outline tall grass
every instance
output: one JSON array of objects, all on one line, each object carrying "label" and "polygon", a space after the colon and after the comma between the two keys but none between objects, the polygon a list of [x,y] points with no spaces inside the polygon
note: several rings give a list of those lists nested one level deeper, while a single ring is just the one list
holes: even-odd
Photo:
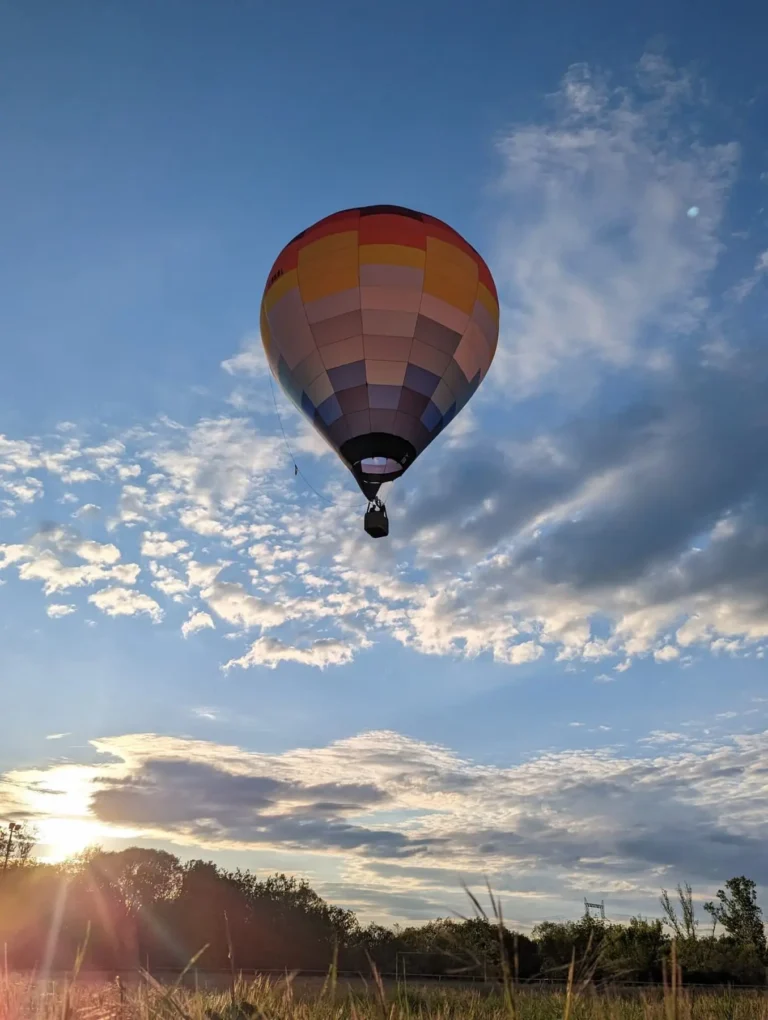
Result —
[{"label": "tall grass", "polygon": [[764,992],[693,991],[678,987],[641,992],[580,990],[572,981],[566,989],[556,991],[515,988],[512,1001],[503,984],[492,991],[416,984],[387,986],[374,978],[367,988],[339,979],[331,990],[331,981],[321,989],[288,977],[278,980],[262,977],[249,981],[239,980],[222,991],[197,990],[176,985],[164,987],[147,976],[130,988],[117,981],[95,984],[82,979],[56,983],[4,975],[0,980],[0,1019],[5,1020],[182,1020],[418,1020],[512,1020],[613,1020],[749,1020],[768,1020],[768,997]]},{"label": "tall grass", "polygon": [[674,940],[664,966],[663,987],[632,989],[592,983],[601,962],[601,950],[590,941],[579,961],[574,950],[563,988],[521,986],[516,939],[512,960],[508,957],[501,904],[488,887],[492,912],[487,913],[475,895],[465,888],[476,915],[496,925],[499,939],[501,974],[497,985],[472,988],[457,984],[440,985],[418,980],[385,982],[370,959],[370,978],[345,979],[339,975],[337,949],[324,984],[287,974],[279,979],[263,975],[247,981],[238,975],[228,918],[224,915],[230,971],[225,989],[200,989],[197,965],[207,946],[196,953],[174,983],[164,985],[143,968],[129,987],[120,979],[94,981],[81,972],[88,936],[77,954],[71,974],[63,980],[45,980],[37,975],[21,976],[9,973],[6,954],[0,980],[0,1020],[193,1020],[768,1020],[768,992],[753,990],[705,990],[684,987]]}]

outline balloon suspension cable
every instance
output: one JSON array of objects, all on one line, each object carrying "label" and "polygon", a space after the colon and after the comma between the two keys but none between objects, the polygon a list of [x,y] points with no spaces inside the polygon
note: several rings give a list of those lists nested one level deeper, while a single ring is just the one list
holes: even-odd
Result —
[{"label": "balloon suspension cable", "polygon": [[331,506],[338,506],[343,508],[358,509],[361,505],[358,500],[353,503],[340,503],[330,499],[316,489],[302,471],[299,467],[288,439],[279,410],[274,384],[271,372],[269,374],[269,380],[275,412],[280,428],[285,446],[294,469],[294,477],[300,477],[306,486],[322,501]]}]

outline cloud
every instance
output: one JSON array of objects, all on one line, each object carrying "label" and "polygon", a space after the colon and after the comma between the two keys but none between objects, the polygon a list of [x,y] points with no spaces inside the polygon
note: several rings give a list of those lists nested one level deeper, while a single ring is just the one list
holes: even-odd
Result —
[{"label": "cloud", "polygon": [[120,587],[109,587],[88,596],[88,600],[104,613],[109,616],[130,616],[146,614],[155,622],[160,622],[163,616],[163,611],[160,607],[150,596],[132,589]]},{"label": "cloud", "polygon": [[[620,412],[581,419],[518,444],[452,457],[411,501],[400,528],[425,566],[453,572],[454,581],[439,586],[404,615],[399,638],[427,652],[448,653],[460,642],[472,654],[486,649],[504,661],[511,643],[523,637],[558,646],[560,656],[605,657],[647,654],[670,628],[676,629],[679,646],[710,645],[722,638],[755,641],[768,635],[768,460],[768,418],[763,409],[768,363],[763,352],[744,350],[734,355],[727,369],[683,364],[667,383]],[[599,615],[613,622],[610,638],[595,642],[591,622]],[[670,660],[675,648],[671,651],[657,650],[657,658]]]},{"label": "cloud", "polygon": [[[66,767],[69,780],[92,790],[91,812],[99,822],[127,827],[144,837],[209,848],[250,850],[260,847],[339,855],[347,879],[368,895],[393,887],[420,896],[430,889],[457,889],[459,875],[479,882],[485,873],[519,915],[522,907],[530,920],[551,900],[578,910],[585,889],[610,892],[614,910],[651,909],[660,889],[684,878],[711,890],[729,874],[745,872],[768,885],[764,848],[768,800],[764,778],[768,733],[732,736],[719,743],[694,741],[679,734],[651,733],[647,743],[663,750],[623,757],[608,749],[541,753],[524,762],[502,767],[466,760],[448,749],[387,731],[364,733],[323,747],[264,754],[206,741],[138,734],[94,741],[105,763]],[[58,786],[61,765],[4,776],[4,789],[29,799],[30,791]],[[46,801],[37,799],[41,811],[51,810]]]},{"label": "cloud", "polygon": [[93,503],[89,503],[83,505],[73,512],[72,516],[78,519],[85,520],[93,520],[99,517],[102,508]]},{"label": "cloud", "polygon": [[593,678],[595,683],[605,684],[615,682],[617,678],[606,673],[602,673],[597,675]]},{"label": "cloud", "polygon": [[237,418],[203,419],[190,429],[180,429],[181,444],[166,443],[166,447],[153,453],[152,458],[157,467],[166,473],[173,488],[190,498],[201,507],[212,509],[220,505],[225,508],[232,508],[249,495],[263,473],[274,469],[284,456],[284,450],[278,438],[260,435],[252,429],[245,419]]},{"label": "cloud", "polygon": [[93,795],[92,808],[98,820],[115,824],[177,830],[189,839],[198,831],[205,840],[236,840],[243,835],[252,845],[265,844],[308,849],[357,851],[383,857],[411,856],[432,842],[409,839],[408,835],[390,830],[366,827],[344,820],[343,815],[364,810],[387,799],[381,790],[371,785],[345,782],[305,783],[261,775],[234,773],[208,763],[176,760],[146,760],[139,771],[126,778],[109,780]]},{"label": "cloud", "polygon": [[142,538],[141,552],[142,556],[158,559],[167,558],[175,555],[186,548],[188,544],[184,539],[170,540],[168,534],[162,531],[145,531]]},{"label": "cloud", "polygon": [[45,594],[49,595],[76,587],[89,586],[101,581],[118,581],[123,584],[135,584],[140,568],[134,564],[117,562],[120,558],[120,552],[114,544],[82,539],[76,532],[58,525],[43,527],[31,543],[0,546],[4,558],[0,562],[0,569],[15,563],[20,580],[42,580]]},{"label": "cloud", "polygon": [[279,640],[268,637],[262,637],[253,643],[242,657],[231,660],[224,665],[225,670],[235,667],[248,668],[259,666],[275,669],[281,662],[293,662],[318,668],[322,670],[330,666],[343,665],[351,662],[355,654],[355,646],[336,639],[320,639],[303,648],[287,645]]},{"label": "cloud", "polygon": [[29,476],[22,479],[14,479],[0,482],[0,488],[4,489],[10,496],[22,503],[31,503],[40,498],[43,493],[43,486],[40,480],[32,476]]},{"label": "cloud", "polygon": [[82,559],[90,563],[103,564],[115,564],[121,557],[120,550],[114,545],[110,543],[104,544],[89,540],[85,540],[77,544],[73,550],[74,553]]},{"label": "cloud", "polygon": [[672,645],[666,645],[654,651],[654,659],[658,662],[671,662],[676,660],[680,657],[680,653],[679,649]]},{"label": "cloud", "polygon": [[221,367],[230,375],[260,376],[266,374],[268,369],[260,336],[246,338],[239,353],[221,363]]},{"label": "cloud", "polygon": [[69,604],[60,604],[52,603],[47,605],[46,612],[49,617],[53,619],[61,618],[76,612],[76,606]]},{"label": "cloud", "polygon": [[248,629],[255,627],[265,628],[277,626],[286,620],[288,614],[281,606],[256,597],[248,593],[241,584],[232,582],[215,582],[200,593],[202,597],[217,616],[229,623]]},{"label": "cloud", "polygon": [[146,522],[149,518],[150,511],[145,502],[147,490],[141,486],[127,485],[123,487],[118,507],[117,522],[128,525]]},{"label": "cloud", "polygon": [[730,290],[729,295],[739,303],[747,299],[768,273],[768,249],[760,253],[756,258],[752,273],[736,284]]},{"label": "cloud", "polygon": [[153,560],[149,564],[150,572],[153,576],[152,587],[177,601],[181,602],[188,589],[188,583],[169,567]]},{"label": "cloud", "polygon": [[202,564],[190,559],[186,565],[189,586],[199,588],[208,588],[213,584],[217,577],[225,567],[229,565],[229,561],[222,561],[212,564]]},{"label": "cloud", "polygon": [[215,629],[215,624],[210,614],[200,611],[194,611],[182,625],[181,629],[182,633],[185,638],[194,633],[206,628]]},{"label": "cloud", "polygon": [[[590,384],[594,358],[616,367],[666,365],[667,359],[657,337],[687,336],[700,324],[708,306],[703,287],[720,251],[718,231],[739,151],[734,144],[704,145],[688,126],[698,83],[649,53],[640,63],[635,88],[614,87],[584,64],[571,67],[555,97],[552,123],[521,125],[506,133],[497,144],[504,168],[499,190],[509,204],[509,213],[501,216],[495,265],[504,305],[502,337],[493,374],[500,385],[525,393],[538,388],[556,374],[582,389]],[[692,203],[701,208],[695,221],[685,215]]]},{"label": "cloud", "polygon": [[192,708],[192,714],[198,718],[210,721],[216,721],[219,717],[218,711],[214,708],[203,706]]},{"label": "cloud", "polygon": [[[768,368],[759,337],[750,348],[741,304],[732,301],[711,330],[705,291],[722,248],[720,229],[737,159],[737,146],[706,144],[690,130],[701,86],[650,54],[628,87],[614,87],[582,66],[569,70],[546,122],[515,127],[501,139],[500,230],[494,267],[508,307],[495,373],[502,391],[489,384],[391,496],[392,535],[387,543],[370,543],[335,479],[327,487],[331,507],[304,497],[287,475],[282,439],[243,416],[212,415],[187,424],[164,418],[117,435],[0,440],[0,477],[20,483],[37,475],[56,485],[72,470],[97,471],[108,543],[58,529],[30,542],[25,532],[0,550],[0,567],[42,584],[47,595],[77,587],[136,588],[154,606],[157,591],[185,608],[171,624],[189,634],[215,619],[217,632],[256,630],[242,655],[221,654],[228,668],[303,663],[324,667],[349,663],[358,650],[391,637],[418,654],[471,658],[486,655],[510,667],[582,659],[602,682],[640,656],[687,665],[683,652],[704,649],[722,655],[763,654],[753,647],[768,635],[768,418],[763,410]],[[223,366],[230,375],[264,370],[257,336]],[[143,575],[126,550],[138,543],[147,560]],[[571,380],[578,399],[562,400],[562,379]],[[11,496],[0,513],[17,513]],[[105,526],[87,516],[89,530]]]}]

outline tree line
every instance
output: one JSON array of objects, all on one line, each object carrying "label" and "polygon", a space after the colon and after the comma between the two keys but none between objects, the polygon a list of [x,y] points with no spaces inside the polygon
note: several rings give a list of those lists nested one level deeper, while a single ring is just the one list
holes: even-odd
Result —
[{"label": "tree line", "polygon": [[742,876],[729,879],[714,901],[703,905],[710,922],[705,926],[697,919],[691,887],[678,886],[675,898],[662,889],[660,918],[634,917],[625,925],[588,916],[570,922],[542,922],[528,935],[511,931],[474,899],[475,917],[440,918],[422,925],[389,928],[376,924],[362,925],[353,912],[327,903],[305,881],[279,874],[259,878],[248,870],[228,870],[199,859],[184,863],[167,851],[135,847],[113,852],[94,848],[59,865],[40,863],[33,858],[34,842],[27,829],[20,829],[9,846],[7,829],[0,832],[0,935],[10,968],[68,970],[85,941],[84,967],[114,972],[146,967],[152,971],[179,970],[206,945],[197,965],[203,970],[289,970],[326,971],[334,962],[340,971],[369,973],[373,963],[382,974],[498,979],[507,965],[517,980],[563,981],[574,958],[577,979],[661,982],[674,938],[677,960],[687,983],[765,984],[767,956],[765,934],[754,881]]}]

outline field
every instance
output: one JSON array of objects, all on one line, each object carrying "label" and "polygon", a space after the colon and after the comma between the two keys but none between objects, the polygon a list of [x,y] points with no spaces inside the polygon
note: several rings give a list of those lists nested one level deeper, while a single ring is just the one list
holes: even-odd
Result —
[{"label": "field", "polygon": [[398,985],[377,981],[333,982],[261,978],[250,981],[238,980],[225,989],[201,989],[179,984],[164,985],[148,977],[136,982],[97,980],[85,974],[51,981],[8,975],[0,981],[0,1020],[101,1020],[155,1020],[385,1020],[547,1020],[731,1020],[768,1020],[768,996],[765,992],[686,989],[599,990],[574,987],[558,991],[507,987],[475,989],[450,985]]}]

